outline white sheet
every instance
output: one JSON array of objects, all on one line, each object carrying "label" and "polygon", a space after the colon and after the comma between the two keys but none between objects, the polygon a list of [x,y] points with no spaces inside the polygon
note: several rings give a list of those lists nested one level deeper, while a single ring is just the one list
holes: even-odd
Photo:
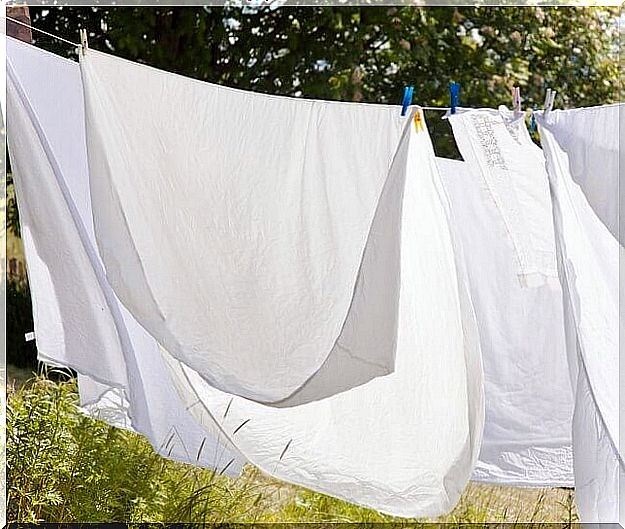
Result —
[{"label": "white sheet", "polygon": [[225,472],[236,476],[244,462],[234,448],[226,449],[193,421],[172,388],[155,342],[131,317],[115,297],[106,280],[95,245],[89,195],[81,82],[78,64],[7,37],[8,85],[8,141],[14,175],[33,306],[35,331],[39,359],[44,362],[74,368],[79,374],[79,389],[81,401],[87,412],[115,425],[129,427],[145,435],[160,454],[179,460],[220,470],[230,464]]},{"label": "white sheet", "polygon": [[[479,458],[472,479],[485,482],[513,486],[573,486],[571,424],[573,409],[573,395],[569,376],[563,320],[562,291],[559,284],[547,284],[534,288],[524,288],[517,279],[513,243],[481,172],[473,170],[470,163],[436,158],[451,205],[451,226],[461,243],[468,274],[471,296],[477,317],[483,358],[486,413],[483,439]],[[536,173],[522,178],[531,181],[542,176]],[[553,229],[551,220],[544,230]]]},{"label": "white sheet", "polygon": [[251,462],[275,477],[398,516],[434,516],[449,512],[457,502],[472,471],[480,445],[483,420],[482,378],[476,325],[463,286],[457,284],[457,275],[462,276],[454,261],[451,233],[445,220],[447,206],[427,131],[416,133],[413,128],[402,144],[391,176],[407,165],[402,212],[401,281],[396,369],[394,373],[325,399],[289,408],[274,408],[225,394],[213,388],[189,367],[163,352],[172,370],[177,376],[177,387],[201,424],[217,425]]},{"label": "white sheet", "polygon": [[[623,322],[619,312],[619,260],[623,258],[623,248],[592,208],[582,189],[573,181],[570,160],[551,128],[551,117],[544,119],[542,113],[537,113],[542,145],[545,153],[554,203],[554,215],[565,293],[570,309],[579,347],[578,364],[573,366],[573,375],[577,380],[577,387],[573,433],[576,488],[576,500],[582,522],[622,522],[623,513],[619,516],[619,503],[623,501],[620,488],[625,479],[622,453],[619,448],[619,333],[623,333]],[[583,170],[576,168],[590,188],[601,185],[591,180],[598,162],[594,160]],[[612,175],[601,175],[601,181],[612,182]],[[603,156],[601,149],[597,149],[592,157]],[[581,120],[580,125],[587,126],[586,120]]]},{"label": "white sheet", "polygon": [[267,96],[199,82],[90,50],[81,60],[86,106],[87,139],[96,237],[110,283],[126,307],[169,353],[195,370],[215,388],[262,402],[275,403],[293,397],[289,405],[325,397],[393,371],[397,335],[400,186],[387,196],[382,192],[388,185],[389,170],[406,125],[394,106],[349,104]]}]

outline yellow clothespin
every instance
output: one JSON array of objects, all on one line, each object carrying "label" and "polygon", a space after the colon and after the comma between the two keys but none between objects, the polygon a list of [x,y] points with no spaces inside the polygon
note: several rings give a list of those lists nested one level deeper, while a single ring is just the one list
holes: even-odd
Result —
[{"label": "yellow clothespin", "polygon": [[424,130],[424,120],[422,114],[422,110],[418,108],[415,112],[414,119],[414,123],[416,132],[420,132]]}]

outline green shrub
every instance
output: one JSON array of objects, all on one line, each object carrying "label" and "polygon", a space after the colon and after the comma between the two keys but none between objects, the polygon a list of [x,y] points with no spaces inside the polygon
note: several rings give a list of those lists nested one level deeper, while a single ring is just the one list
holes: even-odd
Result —
[{"label": "green shrub", "polygon": [[169,461],[156,454],[144,438],[131,432],[110,427],[79,412],[76,406],[78,399],[76,381],[72,377],[57,383],[40,374],[10,395],[7,404],[7,522],[199,522],[254,521],[253,512],[258,496],[252,484],[215,475],[212,471]]}]

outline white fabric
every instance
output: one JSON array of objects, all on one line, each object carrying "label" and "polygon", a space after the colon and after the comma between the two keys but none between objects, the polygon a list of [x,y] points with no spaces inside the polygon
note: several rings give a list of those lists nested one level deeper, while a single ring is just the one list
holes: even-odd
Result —
[{"label": "white fabric", "polygon": [[570,176],[581,188],[590,205],[615,238],[619,239],[619,184],[620,132],[625,125],[625,105],[620,104],[568,110],[554,110],[549,113],[549,129],[557,140],[559,147],[568,155]]},{"label": "white fabric", "polygon": [[394,371],[399,285],[399,187],[392,196],[384,193],[390,168],[406,123],[394,106],[349,104],[267,96],[199,82],[90,50],[81,60],[86,106],[87,138],[96,236],[110,283],[126,307],[169,353],[195,370],[215,388],[262,402],[291,405],[325,397]]},{"label": "white fabric", "polygon": [[73,368],[78,371],[81,403],[87,412],[114,425],[131,428],[145,435],[160,454],[186,462],[221,470],[232,461],[225,472],[235,476],[244,462],[234,447],[226,449],[194,422],[171,386],[156,343],[132,318],[116,299],[106,280],[95,246],[89,194],[81,82],[78,64],[7,37],[8,99],[8,139],[14,176],[33,305],[35,332],[39,359],[45,362]]},{"label": "white fabric", "polygon": [[468,110],[458,108],[457,113],[449,116],[456,142],[464,160],[476,174],[480,174],[499,212],[513,245],[518,278],[522,285],[530,287],[557,283],[558,277],[554,246],[554,238],[548,182],[544,177],[544,161],[533,145],[525,142],[517,120],[512,120],[501,111],[492,109]]},{"label": "white fabric", "polygon": [[[620,483],[625,479],[622,453],[619,448],[619,333],[623,333],[623,322],[619,312],[619,259],[623,258],[623,248],[592,208],[582,190],[572,179],[569,158],[551,129],[551,116],[546,119],[538,112],[537,117],[540,128],[541,141],[545,153],[554,203],[554,212],[564,287],[579,345],[578,365],[573,367],[573,374],[577,379],[577,387],[573,433],[576,488],[576,500],[582,522],[619,522]],[[592,181],[592,172],[597,166],[596,160],[588,163],[585,169],[575,168],[590,188],[600,185]],[[612,182],[612,176],[600,174],[601,181]],[[598,148],[588,159],[604,155]],[[587,126],[586,120],[580,120],[580,126]]]},{"label": "white fabric", "polygon": [[[220,456],[220,444],[230,449],[229,457],[237,459],[229,471],[246,457],[275,476],[394,514],[408,516],[441,514],[453,508],[469,477],[479,450],[483,420],[483,403],[480,358],[477,331],[460,271],[456,268],[439,180],[427,132],[415,136],[412,127],[404,139],[381,198],[370,239],[376,241],[375,250],[389,256],[384,230],[401,222],[401,284],[399,295],[397,364],[400,370],[323,400],[288,408],[270,407],[220,392],[163,351],[189,408],[203,428],[207,443],[194,443],[193,428],[185,428],[185,407],[177,402],[176,395],[154,352],[156,341],[130,325],[125,312],[124,323],[133,344],[121,352],[86,339],[83,350],[64,348],[59,364],[81,358],[84,351],[98,351],[103,358],[115,358],[129,376],[128,387],[114,388],[108,381],[94,381],[90,377],[98,374],[98,360],[91,358],[89,366],[97,368],[80,376],[81,401],[85,409],[119,426],[146,432],[136,416],[149,412],[149,426],[156,429],[168,423],[163,418],[179,414],[175,431],[183,438],[187,453],[172,454],[169,437],[160,453],[188,461],[203,447],[202,462]],[[72,105],[76,81],[70,75],[51,85],[47,76],[61,68],[57,58],[14,42],[19,62],[41,86],[54,86],[47,97]],[[23,146],[16,138],[42,139],[23,123],[11,126],[12,154],[17,160],[27,153],[45,166],[51,160],[34,145]],[[61,117],[54,123],[46,118],[45,104],[34,101],[35,114],[42,125],[43,138],[62,137],[58,132],[80,126]],[[81,319],[93,309],[87,304],[79,311],[64,311],[61,321],[73,321],[79,328]],[[85,156],[81,141],[57,144],[54,151],[68,149],[79,159]],[[36,177],[43,182],[59,182],[65,171],[48,168]],[[53,288],[63,288],[74,268],[65,262],[65,276],[59,273]],[[27,117],[15,89],[9,94],[17,115]],[[20,194],[20,208],[28,212],[32,192]],[[70,229],[81,215],[71,215],[71,222],[66,222],[72,243],[79,236]],[[71,190],[85,180],[84,172],[66,184]],[[28,169],[15,175],[22,181],[34,177]],[[44,265],[58,266],[59,256],[54,253]],[[56,237],[59,220],[54,218],[55,233],[43,232],[42,237]],[[37,289],[32,295],[54,297],[49,291]],[[99,275],[96,282],[103,291],[109,286]],[[51,201],[58,193],[38,191]],[[26,83],[28,95],[38,92],[32,84]],[[82,261],[81,267],[98,269],[92,262]],[[118,332],[121,323],[113,318]],[[185,377],[195,377],[191,385]],[[82,246],[76,242],[76,254]],[[95,289],[91,283],[84,290]]]},{"label": "white fabric", "polygon": [[[496,204],[480,171],[472,170],[470,163],[437,158],[443,182],[451,204],[451,226],[461,242],[468,273],[471,296],[477,317],[483,359],[486,413],[482,446],[473,479],[485,482],[516,486],[573,486],[571,424],[573,409],[572,390],[569,378],[562,310],[562,291],[559,284],[548,284],[533,288],[524,288],[517,279],[513,244]],[[523,177],[530,180],[540,178],[538,174]],[[545,230],[551,230],[551,220]]]},{"label": "white fabric", "polygon": [[[9,78],[7,115],[8,139],[20,216],[22,237],[27,259],[28,276],[33,296],[33,312],[38,351],[41,360],[68,366],[119,386],[126,383],[126,373],[122,364],[116,362],[117,353],[122,347],[108,303],[107,292],[103,290],[83,242],[87,233],[87,227],[76,225],[73,218],[84,215],[88,197],[84,179],[86,167],[84,158],[73,159],[74,145],[84,141],[84,127],[64,128],[63,123],[82,123],[81,106],[74,104],[64,105],[71,96],[79,97],[80,78],[75,64],[44,53],[32,46],[8,38],[7,74]],[[73,196],[65,181],[56,178],[53,163],[67,168],[64,179],[78,182]],[[66,84],[75,89],[72,94],[54,97]],[[35,114],[35,107],[46,111]]]},{"label": "white fabric", "polygon": [[[436,516],[451,510],[459,498],[473,468],[480,444],[483,418],[482,380],[478,340],[468,301],[457,281],[451,235],[445,219],[446,205],[427,132],[416,133],[411,126],[409,136],[403,141],[390,177],[400,186],[402,168],[407,166],[402,211],[401,280],[396,368],[394,373],[325,399],[289,408],[275,408],[225,394],[213,388],[191,369],[164,352],[164,356],[177,376],[177,386],[201,424],[216,424],[252,463],[273,476],[397,516]],[[464,317],[458,311],[462,304]]]}]

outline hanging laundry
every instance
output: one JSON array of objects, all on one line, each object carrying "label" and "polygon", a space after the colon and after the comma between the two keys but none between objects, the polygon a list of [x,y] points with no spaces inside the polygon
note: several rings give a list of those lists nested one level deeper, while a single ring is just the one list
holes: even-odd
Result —
[{"label": "hanging laundry", "polygon": [[[551,125],[566,122],[560,113],[553,111],[546,118],[540,111],[536,117],[546,159],[553,199],[560,268],[567,306],[577,339],[577,363],[570,366],[577,385],[573,431],[576,492],[576,502],[583,522],[623,523],[624,503],[620,488],[625,482],[625,469],[619,438],[619,336],[625,331],[619,309],[619,261],[625,257],[623,248],[600,215],[608,211],[601,209],[601,203],[590,198],[605,195],[602,191],[594,192],[603,185],[610,186],[618,177],[618,165],[607,164],[604,171],[597,172],[599,158],[606,156],[603,146],[587,141],[584,159],[575,155],[570,158],[561,144],[557,125],[553,131]],[[589,119],[582,117],[586,110],[578,109],[574,121],[587,126],[601,110],[588,108]],[[579,132],[565,135],[564,145]],[[614,125],[608,119],[604,124],[609,130]],[[573,172],[579,179],[581,186],[573,182]],[[592,191],[587,197],[584,188]],[[605,131],[600,137],[607,138]]]},{"label": "hanging laundry", "polygon": [[[481,172],[467,162],[437,158],[444,186],[451,205],[451,230],[457,234],[467,268],[472,302],[477,316],[482,353],[486,415],[481,451],[472,479],[500,485],[554,487],[573,486],[571,424],[573,405],[571,384],[569,379],[562,306],[562,291],[559,285],[550,283],[534,288],[524,288],[518,280],[512,240]],[[478,137],[465,138],[478,152],[482,147]],[[485,111],[489,119],[500,119],[489,111]],[[522,177],[529,180],[542,176],[535,174]],[[544,230],[552,230],[551,220]],[[510,134],[505,128],[500,128],[502,134]],[[519,129],[519,138],[527,133]],[[481,114],[480,109],[471,114]]]},{"label": "hanging laundry", "polygon": [[399,210],[401,187],[389,180],[389,170],[402,136],[412,120],[401,118],[396,106],[346,104],[261,95],[199,82],[90,50],[81,60],[86,106],[87,137],[96,238],[112,288],[136,319],[176,358],[188,364],[216,388],[254,400],[275,404],[297,394],[291,405],[328,396],[394,371],[399,285]]},{"label": "hanging laundry", "polygon": [[[15,180],[15,190],[20,213],[21,233],[27,259],[28,279],[34,295],[33,308],[38,355],[45,362],[64,365],[120,386],[126,384],[126,373],[113,354],[101,354],[108,351],[119,351],[122,347],[107,300],[107,293],[100,287],[98,274],[91,263],[91,257],[81,241],[86,237],[87,227],[80,234],[74,221],[88,205],[88,187],[83,180],[87,170],[84,158],[72,159],[74,148],[68,146],[84,141],[84,127],[67,128],[62,123],[80,123],[83,119],[78,104],[63,105],[68,95],[58,100],[51,94],[64,85],[74,88],[74,95],[79,98],[80,76],[75,64],[44,53],[32,46],[7,38],[7,55],[8,95],[7,118],[9,132],[8,143]],[[67,166],[67,177],[78,181],[73,197],[66,184],[55,177],[56,166],[52,164]],[[33,107],[35,103],[46,112],[37,116]],[[51,63],[55,66],[39,70],[38,66]],[[49,75],[47,82],[42,81],[42,75]]]},{"label": "hanging laundry", "polygon": [[456,114],[448,115],[456,142],[462,156],[473,172],[480,175],[488,192],[498,211],[513,246],[518,280],[526,287],[540,286],[546,283],[557,285],[558,279],[554,245],[553,223],[548,183],[544,174],[544,161],[533,145],[526,142],[521,135],[521,127],[512,124],[503,118],[499,110],[491,109],[471,110],[457,109]]},{"label": "hanging laundry", "polygon": [[89,192],[81,79],[78,64],[19,41],[7,37],[8,144],[10,152],[32,300],[38,359],[46,363],[75,369],[79,374],[80,401],[88,413],[115,425],[130,428],[146,436],[158,453],[171,458],[236,475],[244,462],[235,448],[213,438],[191,418],[168,381],[168,373],[161,359],[157,342],[143,330],[117,300],[107,282],[95,244]]},{"label": "hanging laundry", "polygon": [[622,158],[623,164],[619,163],[621,152],[619,143],[620,131],[625,132],[625,107],[621,104],[566,110],[553,110],[548,113],[548,128],[560,147],[568,156],[570,174],[574,181],[579,184],[587,200],[597,216],[601,219],[613,236],[619,240],[619,167],[625,167],[625,158]]},{"label": "hanging laundry", "polygon": [[403,169],[388,171],[413,120],[401,118],[396,106],[346,104],[267,96],[202,83],[90,50],[81,61],[86,105],[87,136],[96,237],[111,285],[126,307],[171,355],[188,365],[214,387],[253,400],[285,406],[304,403],[341,392],[393,371],[398,330],[400,221]]},{"label": "hanging laundry", "polygon": [[270,407],[223,393],[214,388],[192,369],[163,350],[163,354],[176,377],[176,386],[201,424],[215,423],[248,460],[272,476],[393,515],[408,517],[440,515],[450,511],[458,500],[474,467],[480,445],[483,420],[483,395],[478,336],[466,291],[457,281],[463,274],[456,268],[450,231],[446,220],[446,204],[427,129],[418,132],[412,126],[395,159],[392,173],[407,165],[402,211],[401,280],[396,368],[393,373],[328,398],[289,408]]},{"label": "hanging laundry", "polygon": [[[454,257],[439,179],[426,129],[418,134],[410,127],[399,147],[378,211],[382,210],[389,196],[401,195],[400,218],[382,217],[389,225],[401,221],[401,281],[398,327],[397,357],[402,369],[326,399],[288,408],[270,407],[218,391],[188,367],[162,351],[187,406],[208,439],[202,455],[203,462],[224,454],[235,460],[228,472],[248,457],[269,474],[393,514],[409,516],[442,514],[454,507],[469,477],[479,450],[483,418],[483,402],[479,346],[476,326]],[[128,373],[128,386],[121,389],[80,376],[81,400],[87,409],[120,426],[128,426],[124,418],[132,416],[132,427],[140,431],[137,417],[149,412],[150,428],[163,428],[170,413],[180,413],[178,433],[193,456],[199,452],[189,449],[192,431],[184,429],[185,406],[177,407],[176,393],[167,376],[155,379],[161,365],[153,355],[156,342],[130,325],[135,320],[124,318],[133,347],[107,351]],[[51,70],[60,75],[53,61],[45,64],[30,62],[43,87]],[[44,139],[50,132],[46,127],[66,130],[75,126],[60,117],[53,125],[44,119]],[[73,143],[73,160],[86,157],[83,140]],[[64,313],[62,322],[69,317],[79,326],[82,312]],[[383,223],[377,222],[371,240],[385,232]],[[57,85],[66,92],[71,81],[67,79]],[[97,360],[86,372],[97,376]],[[98,350],[99,345],[87,342],[85,350]],[[63,101],[70,106],[81,98]],[[75,273],[66,263],[65,274]],[[46,112],[34,104],[38,115]],[[209,398],[197,399],[197,391]],[[99,280],[104,291],[109,283]],[[121,323],[114,318],[118,334]],[[405,119],[412,125],[412,114]],[[407,173],[413,176],[404,183]],[[88,265],[98,268],[90,259]],[[53,182],[57,175],[48,175]]]}]

